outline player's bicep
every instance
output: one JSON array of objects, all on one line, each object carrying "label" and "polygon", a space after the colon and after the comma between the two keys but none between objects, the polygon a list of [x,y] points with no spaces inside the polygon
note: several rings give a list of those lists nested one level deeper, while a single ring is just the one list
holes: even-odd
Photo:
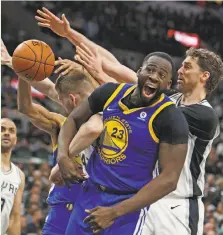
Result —
[{"label": "player's bicep", "polygon": [[187,143],[183,144],[175,144],[161,143],[159,149],[159,156],[158,154],[159,159],[159,163],[160,173],[166,174],[168,178],[169,177],[172,178],[173,181],[178,181],[181,171],[183,167],[187,152]]},{"label": "player's bicep", "polygon": [[16,215],[20,215],[20,211],[21,207],[22,199],[23,194],[25,185],[25,176],[23,172],[21,170],[20,173],[21,182],[20,186],[17,191],[16,194],[14,201],[14,202],[11,214],[12,214],[12,216]]},{"label": "player's bicep", "polygon": [[179,107],[180,111],[181,110],[185,117],[188,123],[190,132],[194,135],[201,139],[208,140],[214,138],[219,121],[217,116],[213,109],[207,106],[202,105],[198,104],[194,104],[196,105],[192,105],[184,107]]}]

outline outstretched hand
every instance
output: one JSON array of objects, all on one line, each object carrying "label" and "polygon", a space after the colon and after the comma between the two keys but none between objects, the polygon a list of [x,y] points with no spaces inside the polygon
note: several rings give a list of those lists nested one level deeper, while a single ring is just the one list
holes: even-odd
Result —
[{"label": "outstretched hand", "polygon": [[[102,79],[104,74],[102,66],[102,59],[98,52],[98,51],[97,47],[95,50],[90,50],[85,44],[81,43],[79,47],[78,45],[76,48],[77,55],[75,55],[75,59],[83,65],[89,73],[93,77],[97,80]],[[99,83],[104,83],[103,81]]]},{"label": "outstretched hand", "polygon": [[38,22],[38,25],[42,27],[46,27],[51,29],[53,32],[62,37],[66,37],[70,31],[71,30],[69,21],[66,19],[65,14],[62,14],[62,19],[59,18],[46,8],[44,7],[43,6],[42,11],[37,9],[37,13],[41,16],[35,16],[35,18]]}]

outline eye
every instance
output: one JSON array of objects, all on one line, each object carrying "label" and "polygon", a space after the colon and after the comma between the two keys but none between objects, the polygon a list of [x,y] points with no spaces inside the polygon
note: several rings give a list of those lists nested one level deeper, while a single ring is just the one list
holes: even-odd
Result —
[{"label": "eye", "polygon": [[160,76],[163,80],[166,76],[165,74],[161,73]]}]

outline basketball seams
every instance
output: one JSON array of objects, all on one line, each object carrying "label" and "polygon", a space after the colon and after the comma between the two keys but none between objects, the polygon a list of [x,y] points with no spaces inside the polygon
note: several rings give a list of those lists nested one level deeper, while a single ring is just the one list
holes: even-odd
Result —
[{"label": "basketball seams", "polygon": [[[42,42],[40,41],[41,48],[41,52],[40,61],[42,61],[43,49]],[[37,75],[41,65],[39,62],[39,66],[37,70],[35,75],[34,76],[32,80],[34,80]]]},{"label": "basketball seams", "polygon": [[33,61],[35,63],[30,67],[20,71],[15,71],[15,73],[19,73],[18,74],[25,71],[30,69],[34,67],[36,63],[37,62]]},{"label": "basketball seams", "polygon": [[[51,50],[51,53],[47,56],[45,61],[46,62],[50,56],[51,56],[53,52]],[[46,63],[45,63],[44,68],[45,77],[47,77],[46,70],[46,65],[45,67]]]},{"label": "basketball seams", "polygon": [[[14,56],[13,54],[13,57],[18,58],[19,58],[30,61],[36,62],[50,66],[54,67],[54,65],[45,63],[40,61],[36,60],[35,61],[31,59],[19,56]],[[51,54],[52,54],[52,53],[51,52]]]}]

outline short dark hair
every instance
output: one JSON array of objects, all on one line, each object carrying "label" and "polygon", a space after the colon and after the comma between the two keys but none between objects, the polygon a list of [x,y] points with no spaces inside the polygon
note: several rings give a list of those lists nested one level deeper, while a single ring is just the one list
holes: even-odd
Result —
[{"label": "short dark hair", "polygon": [[160,57],[170,62],[172,69],[172,80],[175,76],[176,72],[176,68],[173,60],[171,56],[168,54],[164,52],[153,52],[149,54],[144,58],[143,63],[144,64],[150,57],[155,56]]},{"label": "short dark hair", "polygon": [[206,49],[200,48],[199,49],[195,48],[192,47],[186,51],[186,56],[190,56],[193,58],[198,58],[198,64],[201,70],[204,71],[208,71],[210,74],[210,76],[206,83],[206,85],[205,87],[208,94],[209,94],[216,89],[221,79],[223,79],[223,63],[220,57],[221,56],[219,56],[213,52]]},{"label": "short dark hair", "polygon": [[74,93],[87,90],[94,90],[96,87],[95,83],[96,84],[94,80],[89,73],[85,70],[83,66],[79,65],[80,66],[77,66],[71,71],[66,75],[59,76],[56,81],[55,85],[55,89],[60,92],[68,94],[69,93]]}]

